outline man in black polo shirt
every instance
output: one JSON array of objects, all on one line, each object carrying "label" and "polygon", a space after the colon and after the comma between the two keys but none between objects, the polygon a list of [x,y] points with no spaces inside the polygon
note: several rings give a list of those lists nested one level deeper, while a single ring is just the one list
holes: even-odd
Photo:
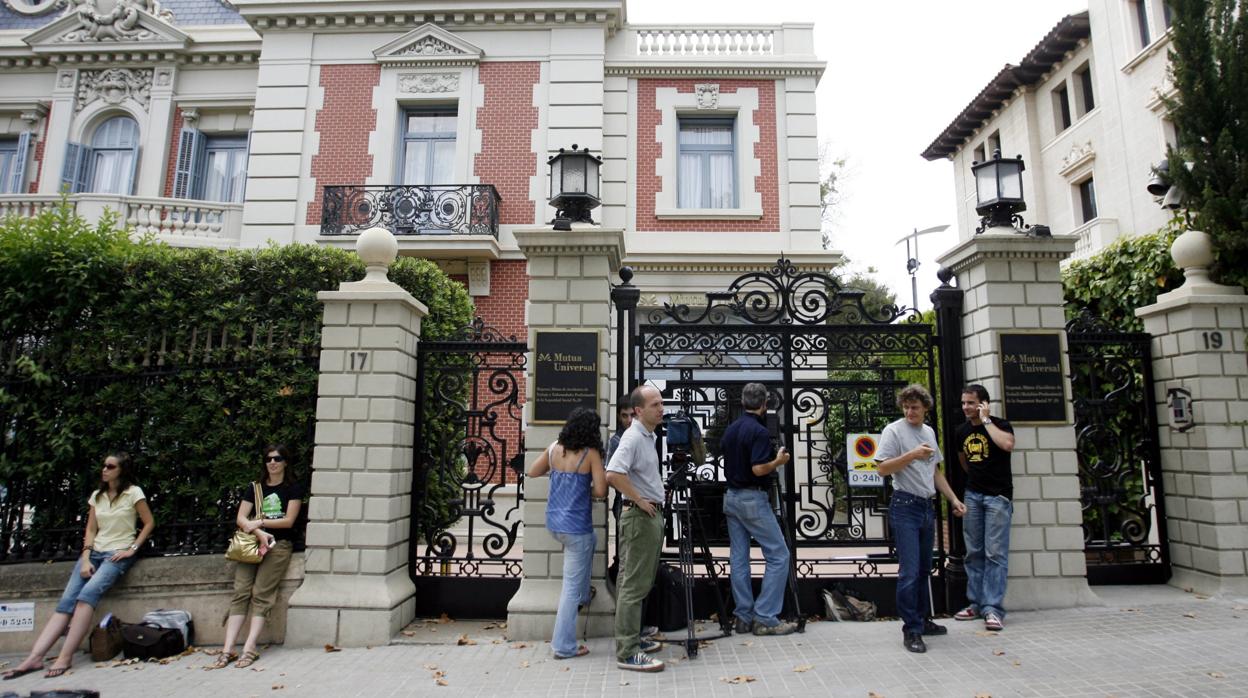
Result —
[{"label": "man in black polo shirt", "polygon": [[1006,590],[1013,490],[1012,486],[1011,457],[1015,442],[1012,426],[1005,419],[990,417],[988,391],[980,384],[969,384],[962,390],[961,403],[967,421],[958,427],[956,437],[960,463],[968,475],[964,500],[966,511],[963,526],[966,549],[965,565],[969,605],[954,615],[956,620],[972,620],[983,617],[987,631],[1003,630],[1004,609],[1003,602]]},{"label": "man in black polo shirt", "polygon": [[[761,383],[748,383],[742,389],[742,403],[746,412],[728,427],[721,437],[720,444],[728,487],[723,505],[730,536],[731,585],[735,602],[735,631],[739,633],[752,632],[756,635],[786,635],[796,631],[796,623],[779,621],[788,574],[789,551],[769,501],[772,472],[789,461],[789,455],[783,447],[774,455],[765,422],[767,390]],[[756,601],[751,586],[750,537],[760,542],[766,565],[761,591]]]}]

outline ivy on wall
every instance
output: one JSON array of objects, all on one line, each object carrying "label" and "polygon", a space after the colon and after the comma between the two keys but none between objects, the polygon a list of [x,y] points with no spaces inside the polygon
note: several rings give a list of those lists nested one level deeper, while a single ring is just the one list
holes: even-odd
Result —
[{"label": "ivy on wall", "polygon": [[1136,309],[1154,303],[1159,295],[1175,289],[1183,283],[1183,273],[1175,266],[1170,254],[1170,246],[1181,231],[1176,222],[1151,234],[1121,237],[1091,257],[1072,262],[1061,272],[1068,320],[1085,309],[1108,325],[1124,332],[1143,332],[1143,323],[1133,314]]},{"label": "ivy on wall", "polygon": [[[43,550],[36,557],[79,541],[86,496],[99,480],[98,464],[109,450],[132,451],[138,475],[157,516],[159,547],[194,551],[195,525],[232,522],[238,493],[259,471],[259,448],[276,440],[293,447],[296,472],[306,480],[312,457],[322,307],[315,295],[364,276],[363,264],[352,252],[310,245],[285,245],[253,250],[173,249],[148,239],[135,241],[109,216],[92,226],[64,205],[33,217],[10,217],[0,223],[0,479],[7,491],[0,501],[0,559],[15,549]],[[402,258],[391,268],[390,278],[430,308],[422,324],[423,338],[438,339],[471,322],[473,308],[466,290],[425,259]],[[63,541],[37,539],[44,531],[66,529]],[[452,427],[441,423],[438,433],[453,439]],[[223,547],[226,538],[213,532],[210,542]],[[442,500],[457,494],[449,490],[430,494]]]}]

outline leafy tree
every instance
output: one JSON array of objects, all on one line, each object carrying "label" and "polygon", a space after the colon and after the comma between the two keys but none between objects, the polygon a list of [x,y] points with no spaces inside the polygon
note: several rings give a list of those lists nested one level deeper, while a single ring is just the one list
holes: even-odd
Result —
[{"label": "leafy tree", "polygon": [[822,234],[822,243],[825,250],[831,248],[831,234],[829,229],[835,218],[837,210],[843,198],[843,189],[847,172],[847,159],[843,156],[833,156],[829,142],[820,146],[819,161],[820,180],[819,185]]},{"label": "leafy tree", "polygon": [[1194,228],[1208,233],[1213,238],[1216,259],[1212,274],[1223,283],[1248,285],[1248,17],[1243,0],[1171,0],[1173,39],[1169,65],[1177,95],[1167,102],[1178,136],[1178,147],[1168,153],[1170,178],[1186,193],[1185,203]]}]

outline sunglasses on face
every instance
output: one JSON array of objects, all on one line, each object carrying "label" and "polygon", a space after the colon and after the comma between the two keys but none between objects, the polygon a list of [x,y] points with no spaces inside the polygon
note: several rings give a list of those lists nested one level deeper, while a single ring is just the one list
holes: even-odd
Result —
[{"label": "sunglasses on face", "polygon": [[285,458],[281,456],[268,456],[264,459],[266,463],[271,462],[285,462]]},{"label": "sunglasses on face", "polygon": [[104,470],[113,470],[118,468],[118,465],[114,463],[106,463],[102,466]]}]

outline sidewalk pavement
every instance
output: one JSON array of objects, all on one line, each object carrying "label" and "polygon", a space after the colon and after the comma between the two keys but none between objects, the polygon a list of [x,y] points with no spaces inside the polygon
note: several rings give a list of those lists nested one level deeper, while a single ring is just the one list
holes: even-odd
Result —
[{"label": "sidewalk pavement", "polygon": [[[1004,633],[987,633],[980,622],[945,621],[949,636],[929,638],[929,652],[917,656],[903,650],[899,621],[864,623],[811,622],[805,634],[774,638],[735,636],[713,641],[692,661],[677,647],[664,648],[659,657],[669,662],[666,672],[648,675],[617,670],[611,639],[589,640],[590,655],[572,660],[554,661],[545,642],[508,642],[495,624],[477,622],[417,623],[387,647],[341,650],[268,648],[253,669],[202,670],[213,658],[197,652],[167,664],[95,665],[80,654],[73,672],[51,681],[34,674],[0,684],[0,692],[90,687],[106,698],[161,696],[230,698],[234,697],[457,696],[707,696],[961,696],[1097,697],[1248,696],[1248,599],[1206,598],[1169,587],[1097,587],[1104,606],[1009,614]],[[15,665],[20,658],[6,655],[0,661]]]}]

